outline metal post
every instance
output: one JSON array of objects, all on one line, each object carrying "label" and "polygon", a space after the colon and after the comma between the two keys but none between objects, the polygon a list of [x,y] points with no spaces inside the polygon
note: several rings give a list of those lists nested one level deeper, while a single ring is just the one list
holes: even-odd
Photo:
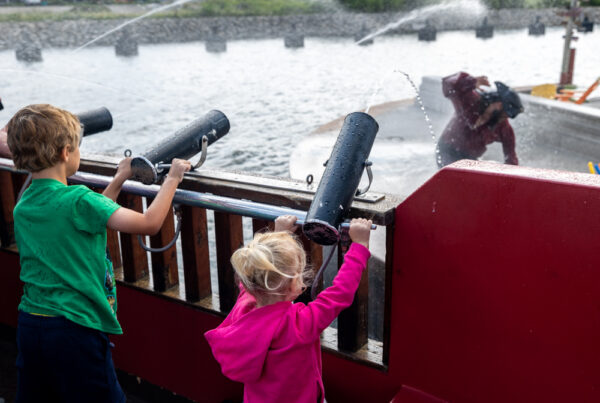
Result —
[{"label": "metal post", "polygon": [[560,79],[560,84],[572,84],[572,71],[569,67],[574,63],[575,50],[570,47],[573,36],[574,21],[575,15],[578,5],[578,0],[571,0],[570,10],[567,14],[568,18],[566,29],[563,51],[563,55]]}]

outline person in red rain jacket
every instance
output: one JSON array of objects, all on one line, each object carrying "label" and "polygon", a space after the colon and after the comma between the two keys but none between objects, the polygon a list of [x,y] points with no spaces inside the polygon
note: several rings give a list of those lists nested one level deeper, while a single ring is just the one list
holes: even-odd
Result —
[{"label": "person in red rain jacket", "polygon": [[455,109],[455,113],[441,135],[436,149],[437,163],[440,168],[461,159],[467,159],[476,160],[485,153],[487,145],[497,141],[502,143],[505,159],[504,163],[518,165],[518,160],[515,150],[515,137],[514,132],[508,120],[509,117],[514,117],[523,110],[518,95],[501,83],[496,82],[499,92],[503,94],[508,94],[509,102],[497,98],[489,104],[478,90],[482,85],[490,86],[486,76],[474,77],[464,72],[459,72],[442,79],[442,88],[444,96],[450,99]]}]

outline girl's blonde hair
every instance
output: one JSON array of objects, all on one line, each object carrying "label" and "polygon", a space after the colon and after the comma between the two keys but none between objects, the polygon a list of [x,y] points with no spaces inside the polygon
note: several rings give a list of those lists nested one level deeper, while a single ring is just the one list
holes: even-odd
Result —
[{"label": "girl's blonde hair", "polygon": [[248,292],[259,300],[278,299],[285,295],[293,280],[300,278],[304,287],[308,286],[313,272],[306,267],[306,254],[301,244],[294,236],[287,232],[266,232],[255,234],[253,240],[245,246],[235,251],[231,258],[231,262],[239,278]]},{"label": "girl's blonde hair", "polygon": [[69,112],[47,104],[34,104],[23,108],[16,113],[7,124],[7,142],[12,154],[14,163],[17,168],[33,172],[37,172],[55,165],[59,162],[62,150],[65,146],[69,146],[69,151],[73,151],[78,144],[81,128],[79,120],[76,116]]}]

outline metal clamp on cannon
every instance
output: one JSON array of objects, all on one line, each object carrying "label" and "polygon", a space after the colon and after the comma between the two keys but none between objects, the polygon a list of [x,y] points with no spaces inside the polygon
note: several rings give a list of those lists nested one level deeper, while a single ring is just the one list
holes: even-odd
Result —
[{"label": "metal clamp on cannon", "polygon": [[173,158],[188,159],[201,152],[201,159],[192,167],[195,169],[201,166],[206,158],[208,146],[215,142],[229,132],[230,126],[228,118],[221,112],[217,110],[212,110],[202,117],[194,121],[157,145],[143,155],[132,159],[131,166],[134,180],[138,180],[145,184],[152,184],[158,182],[161,177],[167,173]]}]

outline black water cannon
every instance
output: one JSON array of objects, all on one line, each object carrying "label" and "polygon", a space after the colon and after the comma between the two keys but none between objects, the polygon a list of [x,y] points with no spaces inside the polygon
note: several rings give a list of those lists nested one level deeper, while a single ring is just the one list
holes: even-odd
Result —
[{"label": "black water cannon", "polygon": [[143,155],[132,159],[131,166],[134,180],[138,180],[145,184],[152,184],[158,182],[159,178],[167,173],[173,158],[189,159],[198,153],[202,153],[200,160],[193,168],[197,168],[203,164],[206,158],[207,147],[228,133],[230,129],[229,119],[221,112],[217,110],[212,110],[204,116],[195,120],[155,146]]},{"label": "black water cannon", "polygon": [[[366,193],[372,181],[371,164],[368,159],[374,140],[379,128],[378,124],[373,117],[365,113],[357,112],[347,115],[332,151],[330,158],[326,163],[326,167],[306,217],[303,227],[304,234],[311,240],[322,245],[331,245],[337,243],[341,237],[339,228],[352,203],[355,196]],[[359,183],[366,168],[369,178],[369,185],[363,190],[358,190]]]},{"label": "black water cannon", "polygon": [[501,102],[505,113],[506,113],[509,118],[514,118],[519,114],[525,110],[518,94],[500,81],[495,81],[497,91],[491,92],[485,92],[481,93],[482,103],[481,111],[483,112],[490,104],[497,102]]},{"label": "black water cannon", "polygon": [[110,130],[113,125],[113,120],[110,111],[105,107],[102,107],[76,114],[83,128],[83,137],[101,132]]}]

